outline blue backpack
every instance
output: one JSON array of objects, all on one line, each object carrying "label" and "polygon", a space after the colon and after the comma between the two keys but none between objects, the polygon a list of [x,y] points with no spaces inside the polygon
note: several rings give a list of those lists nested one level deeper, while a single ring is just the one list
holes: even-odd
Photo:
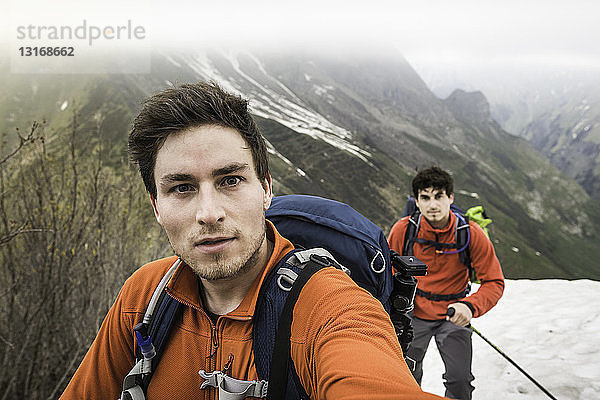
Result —
[{"label": "blue backpack", "polygon": [[[359,285],[367,290],[382,303],[389,313],[393,276],[390,258],[390,252],[384,232],[376,225],[346,204],[318,197],[305,195],[288,195],[274,197],[266,215],[280,233],[294,244],[296,249],[289,253],[273,268],[260,289],[253,324],[253,349],[259,381],[242,381],[226,376],[220,371],[207,372],[200,371],[201,377],[205,379],[201,388],[211,386],[219,388],[219,400],[243,399],[248,396],[270,399],[309,399],[299,380],[290,358],[290,336],[293,308],[303,286],[316,271],[332,265],[344,270]],[[143,400],[149,383],[167,341],[173,323],[182,306],[163,289],[178,265],[179,259],[155,290],[143,320],[134,328],[139,346],[136,365],[125,378],[121,400]]]}]

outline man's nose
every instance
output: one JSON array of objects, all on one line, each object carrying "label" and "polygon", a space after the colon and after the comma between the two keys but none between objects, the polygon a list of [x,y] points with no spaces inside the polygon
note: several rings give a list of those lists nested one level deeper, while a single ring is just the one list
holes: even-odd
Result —
[{"label": "man's nose", "polygon": [[216,189],[213,187],[201,187],[198,194],[196,214],[196,222],[202,225],[207,224],[213,224],[224,221],[225,216],[225,210],[223,200]]}]

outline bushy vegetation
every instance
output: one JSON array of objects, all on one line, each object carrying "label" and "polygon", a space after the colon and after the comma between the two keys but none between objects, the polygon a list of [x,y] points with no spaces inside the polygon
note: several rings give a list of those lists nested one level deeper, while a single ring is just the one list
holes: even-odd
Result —
[{"label": "bushy vegetation", "polygon": [[[118,173],[103,160],[102,140],[86,140],[87,146],[77,148],[75,137],[79,132],[75,115],[69,132],[46,136],[43,124],[34,123],[27,133],[18,135],[18,145],[0,152],[5,155],[0,162],[0,300],[0,399],[54,399],[60,395],[88,348],[124,280],[141,264],[168,251],[168,246],[155,222],[137,172],[122,159]],[[71,139],[60,142],[49,139],[58,136]]]}]

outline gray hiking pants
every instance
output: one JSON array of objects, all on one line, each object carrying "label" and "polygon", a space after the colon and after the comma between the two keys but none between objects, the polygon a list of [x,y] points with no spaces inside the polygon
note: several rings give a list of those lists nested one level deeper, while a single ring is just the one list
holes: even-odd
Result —
[{"label": "gray hiking pants", "polygon": [[407,357],[415,361],[415,368],[412,375],[420,385],[423,373],[423,360],[431,338],[435,337],[436,344],[445,366],[445,372],[442,376],[446,388],[445,396],[450,398],[464,400],[471,400],[474,388],[471,384],[474,378],[471,372],[472,352],[472,331],[468,328],[458,326],[451,322],[445,320],[433,321],[423,320],[412,316],[412,322],[414,333],[414,339],[407,352]]}]

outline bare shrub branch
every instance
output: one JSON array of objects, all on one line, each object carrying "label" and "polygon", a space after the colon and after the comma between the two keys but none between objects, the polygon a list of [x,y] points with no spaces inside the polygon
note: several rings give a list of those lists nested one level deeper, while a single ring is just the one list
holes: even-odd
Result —
[{"label": "bare shrub branch", "polygon": [[0,399],[24,398],[33,399],[52,399],[61,393],[89,346],[124,280],[142,263],[165,253],[168,246],[155,222],[139,177],[125,161],[106,163],[102,155],[102,118],[98,118],[95,130],[83,132],[83,126],[75,113],[70,130],[58,136],[71,139],[67,146],[57,138],[48,141],[35,123],[26,137],[21,137],[19,147],[3,160],[0,172],[0,279],[2,285],[0,314]]}]

